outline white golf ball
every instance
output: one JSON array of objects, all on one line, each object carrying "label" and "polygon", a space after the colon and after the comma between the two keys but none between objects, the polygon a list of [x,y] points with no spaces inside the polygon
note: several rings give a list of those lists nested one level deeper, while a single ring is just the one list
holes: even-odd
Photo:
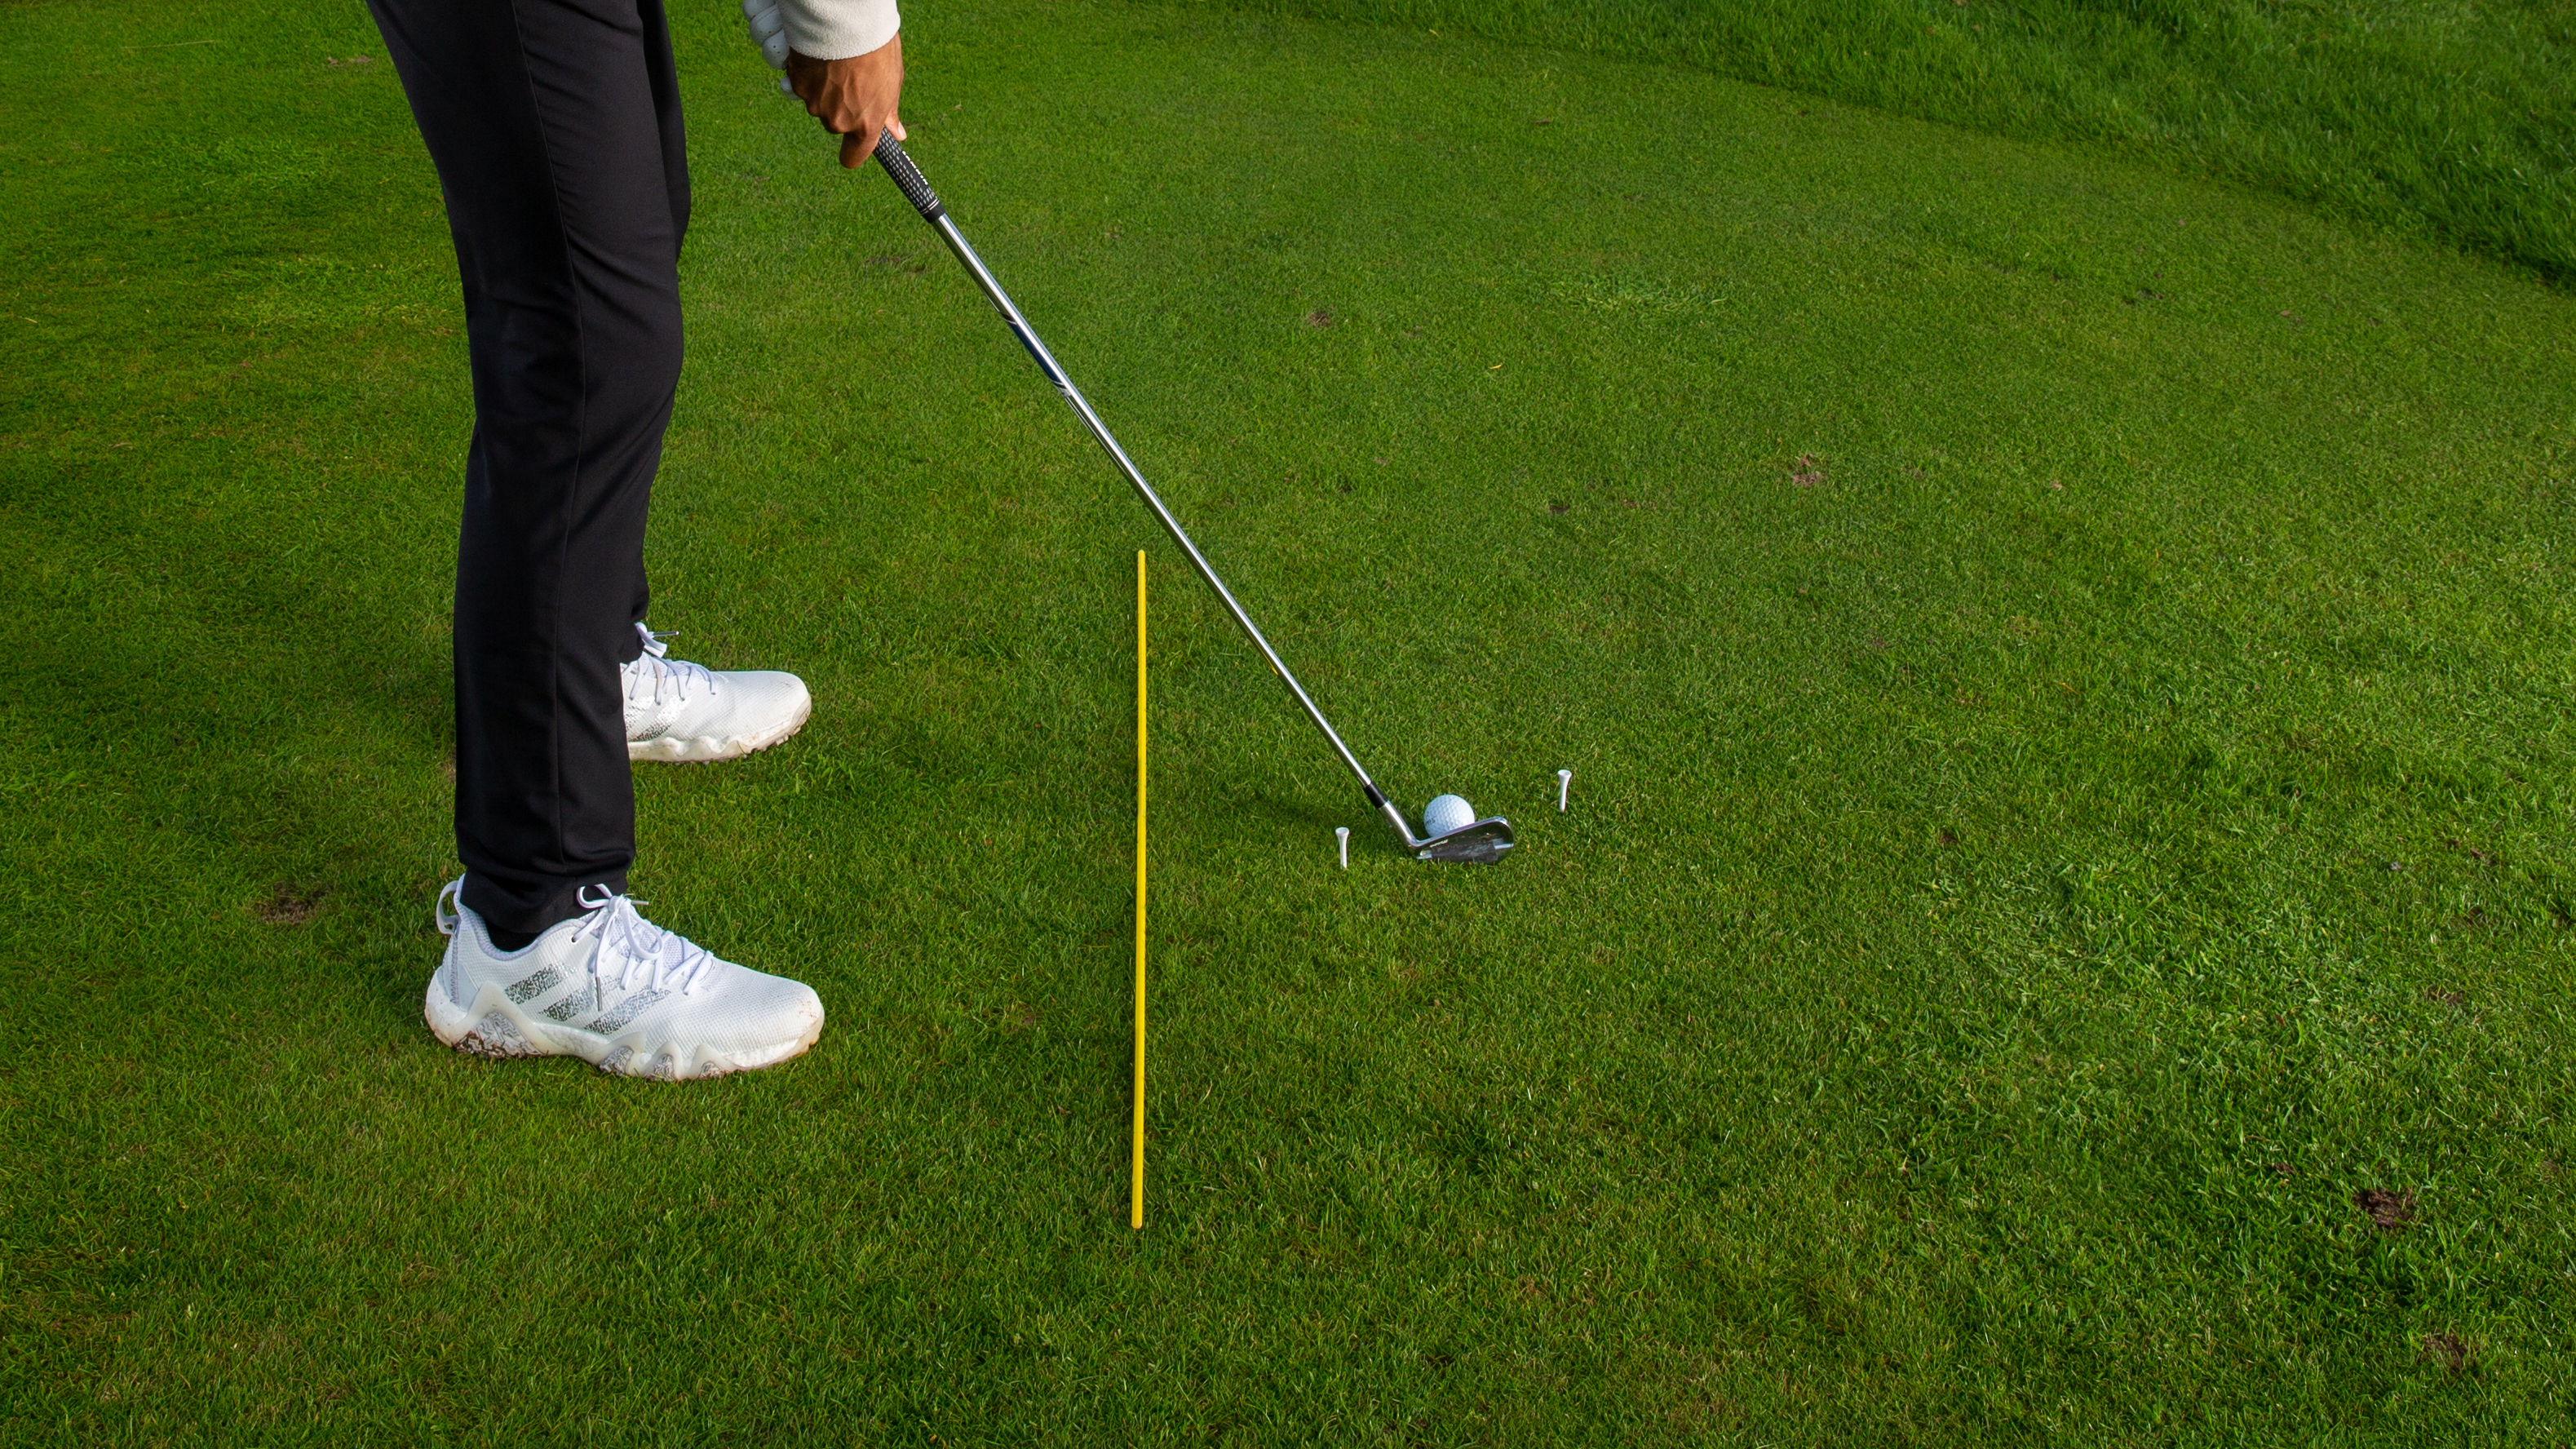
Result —
[{"label": "white golf ball", "polygon": [[1472,824],[1476,818],[1473,809],[1465,799],[1453,794],[1443,794],[1431,800],[1424,809],[1423,826],[1425,839],[1444,835]]}]

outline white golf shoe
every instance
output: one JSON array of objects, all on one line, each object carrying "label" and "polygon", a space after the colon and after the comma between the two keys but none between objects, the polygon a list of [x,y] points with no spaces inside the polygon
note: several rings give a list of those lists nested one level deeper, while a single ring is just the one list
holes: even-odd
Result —
[{"label": "white golf shoe", "polygon": [[819,997],[808,985],[734,965],[643,919],[628,896],[584,899],[585,916],[556,924],[519,951],[497,951],[480,916],[454,899],[462,878],[443,888],[433,913],[450,943],[425,995],[424,1016],[439,1041],[460,1051],[495,1058],[572,1055],[611,1073],[669,1081],[709,1078],[770,1065],[800,1054],[817,1039],[825,1017]]},{"label": "white golf shoe", "polygon": [[645,653],[622,668],[624,710],[630,760],[705,762],[733,759],[775,745],[795,734],[811,714],[811,696],[804,683],[794,674],[770,671],[715,672],[691,662],[670,659],[662,639],[639,623],[635,628],[644,637]]}]

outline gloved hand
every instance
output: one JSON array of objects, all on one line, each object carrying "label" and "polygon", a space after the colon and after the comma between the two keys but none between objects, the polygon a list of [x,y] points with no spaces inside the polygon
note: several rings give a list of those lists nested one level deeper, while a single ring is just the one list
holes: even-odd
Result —
[{"label": "gloved hand", "polygon": [[[785,71],[790,53],[790,42],[777,0],[742,0],[742,9],[748,34],[768,65],[774,70]],[[792,86],[782,73],[780,84],[781,91],[793,95]]]}]

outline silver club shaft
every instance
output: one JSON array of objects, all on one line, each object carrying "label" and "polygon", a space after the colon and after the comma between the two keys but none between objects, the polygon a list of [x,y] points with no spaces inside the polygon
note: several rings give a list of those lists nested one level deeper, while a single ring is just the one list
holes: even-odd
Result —
[{"label": "silver club shaft", "polygon": [[1383,794],[1129,457],[944,211],[931,222],[1053,386],[1067,402],[1264,658],[1408,846],[1419,844],[1402,815]]}]

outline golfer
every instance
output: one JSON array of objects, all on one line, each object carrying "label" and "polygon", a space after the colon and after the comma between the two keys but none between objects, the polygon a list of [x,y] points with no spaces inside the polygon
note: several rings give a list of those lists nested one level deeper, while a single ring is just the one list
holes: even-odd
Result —
[{"label": "golfer", "polygon": [[[441,181],[463,289],[476,420],[466,459],[453,632],[457,772],[454,828],[465,875],[441,891],[435,915],[450,944],[425,994],[425,1018],[441,1042],[488,1057],[578,1055],[611,1072],[676,1081],[760,1067],[800,1054],[820,1033],[824,1007],[811,987],[732,964],[642,918],[627,891],[635,839],[630,760],[725,761],[780,742],[800,728],[811,709],[805,685],[789,673],[718,673],[671,657],[648,627],[643,548],[649,497],[683,357],[677,264],[690,206],[681,112],[662,0],[368,0]],[[896,119],[903,72],[895,0],[781,0],[791,85],[856,167]]]}]

